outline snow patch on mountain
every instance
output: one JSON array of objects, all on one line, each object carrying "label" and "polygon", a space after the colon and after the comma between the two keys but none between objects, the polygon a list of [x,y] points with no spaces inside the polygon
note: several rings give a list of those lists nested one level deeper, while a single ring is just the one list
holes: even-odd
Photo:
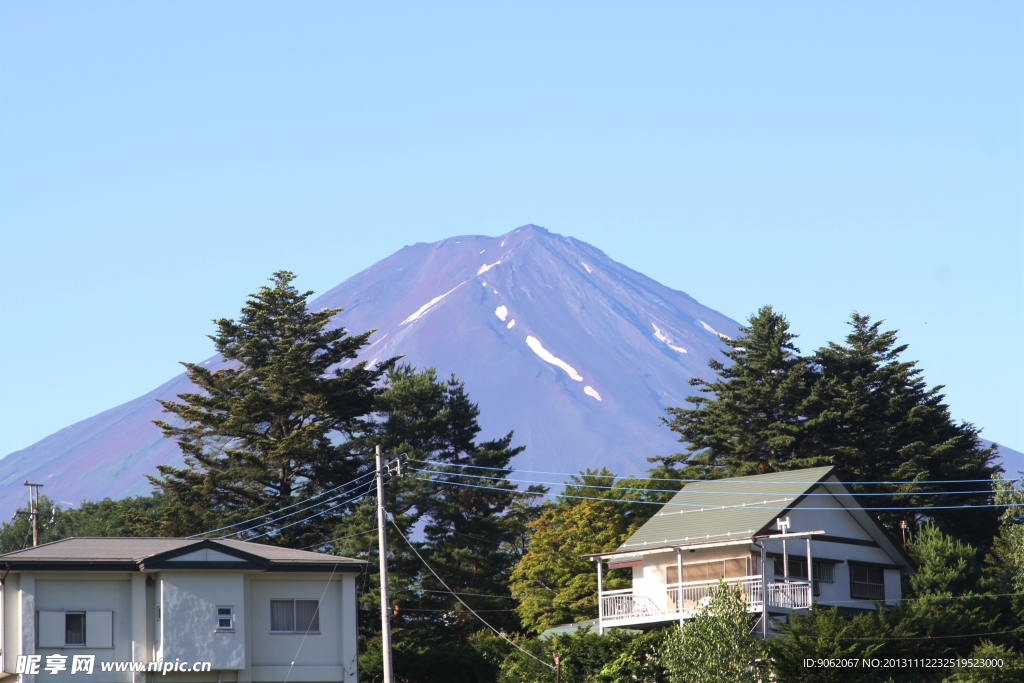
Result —
[{"label": "snow patch on mountain", "polygon": [[506,320],[508,313],[506,306],[502,305],[495,310],[496,316],[503,322]]},{"label": "snow patch on mountain", "polygon": [[515,319],[513,319],[508,323],[507,328],[512,328],[515,324]]},{"label": "snow patch on mountain", "polygon": [[699,321],[706,330],[716,335],[721,338],[731,340],[732,338],[728,336],[718,332],[706,323],[702,321]]},{"label": "snow patch on mountain", "polygon": [[421,307],[414,313],[405,319],[401,324],[404,325],[413,322],[418,319],[449,294],[453,292],[467,281],[463,281],[447,292],[433,299]]},{"label": "snow patch on mountain", "polygon": [[527,343],[534,352],[545,361],[558,367],[567,372],[571,378],[577,381],[582,381],[583,378],[569,365],[546,350],[536,338],[532,336],[527,336]]},{"label": "snow patch on mountain", "polygon": [[656,324],[651,323],[655,330],[655,337],[667,345],[669,348],[682,353],[687,353],[687,351],[683,348],[673,345],[668,337],[663,334]]},{"label": "snow patch on mountain", "polygon": [[477,276],[481,275],[502,262],[501,260],[489,265],[485,264],[481,266],[477,272]]},{"label": "snow patch on mountain", "polygon": [[585,268],[588,273],[592,273],[593,272],[591,268],[584,262],[580,260],[581,265]]},{"label": "snow patch on mountain", "polygon": [[589,385],[584,387],[584,391],[586,394],[595,398],[599,401],[602,401],[600,394],[594,389]]}]

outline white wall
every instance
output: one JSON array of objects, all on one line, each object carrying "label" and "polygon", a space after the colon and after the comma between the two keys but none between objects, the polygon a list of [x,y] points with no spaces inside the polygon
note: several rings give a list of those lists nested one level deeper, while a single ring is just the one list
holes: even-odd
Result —
[{"label": "white wall", "polygon": [[342,624],[341,595],[342,575],[334,575],[328,588],[327,576],[297,579],[269,575],[263,576],[253,576],[250,583],[251,616],[253,652],[252,660],[253,666],[288,665],[293,661],[304,634],[271,634],[270,601],[280,599],[307,599],[320,600],[320,634],[310,633],[305,639],[300,655],[302,665],[341,665],[340,648]]},{"label": "white wall", "polygon": [[[209,571],[169,571],[158,574],[160,613],[158,625],[160,658],[168,662],[179,658],[184,661],[210,661],[214,670],[241,669],[245,668],[245,613],[243,579],[241,572]],[[234,607],[235,632],[216,631],[216,608],[219,604]]]},{"label": "white wall", "polygon": [[[67,655],[66,670],[55,674],[50,674],[44,671],[36,677],[37,681],[50,681],[57,683],[82,680],[83,674],[71,674],[73,655],[95,655],[97,676],[101,661],[128,660],[132,659],[131,606],[131,579],[128,573],[65,572],[35,573],[35,609],[39,611],[113,611],[113,648],[66,647],[62,648],[40,647],[35,649],[35,654],[42,655],[44,665],[48,654]],[[105,675],[109,681],[129,681],[130,673],[110,673]]]}]

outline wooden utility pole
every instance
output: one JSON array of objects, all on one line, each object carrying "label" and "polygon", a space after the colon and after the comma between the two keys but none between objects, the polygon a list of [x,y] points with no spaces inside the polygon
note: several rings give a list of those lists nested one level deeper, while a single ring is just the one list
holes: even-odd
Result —
[{"label": "wooden utility pole", "polygon": [[390,614],[388,592],[387,557],[386,529],[385,522],[383,468],[380,445],[376,445],[376,466],[378,507],[380,583],[380,590],[383,650],[383,683],[393,683],[392,652],[391,647]]},{"label": "wooden utility pole", "polygon": [[29,514],[31,518],[33,537],[33,546],[38,546],[39,536],[39,531],[38,518],[39,514],[38,507],[39,497],[38,488],[42,487],[42,484],[34,484],[30,483],[26,480],[24,485],[30,487],[30,510]]}]

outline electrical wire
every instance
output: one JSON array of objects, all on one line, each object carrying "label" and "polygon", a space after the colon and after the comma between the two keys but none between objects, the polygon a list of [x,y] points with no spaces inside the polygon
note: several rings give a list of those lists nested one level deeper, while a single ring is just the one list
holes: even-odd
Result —
[{"label": "electrical wire", "polygon": [[[266,520],[248,528],[240,530],[218,538],[219,539],[232,537],[245,532],[252,531],[264,526],[278,522],[294,515],[295,514],[306,512],[323,504],[331,502],[343,496],[339,495],[308,507],[277,518]],[[352,490],[345,492],[351,494],[356,490],[370,486],[372,486],[373,482],[367,482],[356,487]],[[327,509],[321,512],[326,512],[335,508],[349,501],[344,501],[344,502]],[[311,519],[323,513],[319,513],[306,518],[304,519]],[[289,524],[288,526],[292,526],[295,524]],[[257,520],[249,520],[253,522]]]},{"label": "electrical wire", "polygon": [[496,634],[507,642],[548,668],[554,670],[554,667],[540,659],[510,639],[503,633],[499,631],[485,620],[476,612],[449,587],[425,560],[422,556],[401,530],[390,513],[386,513],[395,529],[406,542],[421,562],[441,584],[450,593],[471,613],[476,617]]},{"label": "electrical wire", "polygon": [[370,491],[366,491],[358,496],[349,499],[320,512],[303,519],[256,536],[248,540],[250,541],[279,532],[284,529],[288,528],[322,515],[329,511],[337,508],[349,503],[357,501],[369,495]]},{"label": "electrical wire", "polygon": [[[493,480],[566,487],[606,489],[620,491],[636,491],[658,493],[678,493],[687,489],[669,489],[635,488],[616,486],[606,486],[584,483],[562,483],[532,480],[516,479],[464,473],[456,473],[437,470],[429,470],[417,468],[409,468],[414,471],[435,474]],[[862,493],[855,492],[845,493],[805,493],[799,495],[808,496],[907,496],[930,495],[949,495],[992,494],[994,489],[963,491]],[[692,493],[708,494],[762,496],[763,492],[736,491],[728,492],[699,490]],[[805,482],[810,485],[815,482]]]},{"label": "electrical wire", "polygon": [[[607,478],[614,480],[633,479],[645,481],[709,482],[717,480],[694,479],[650,478],[626,476],[577,473],[568,473],[526,470],[519,470],[512,468],[501,468],[462,464],[450,463],[445,466],[512,472],[518,472],[534,474],[546,474],[555,476],[572,477],[589,476]],[[966,479],[962,480],[908,481],[845,481],[844,484],[871,484],[882,485],[915,484],[966,483],[991,483],[992,479]],[[797,481],[773,481],[772,484],[809,484],[817,482]],[[410,462],[417,462],[434,466],[438,463],[409,458]],[[1024,478],[1001,479],[1003,482],[1024,481]]]},{"label": "electrical wire", "polygon": [[[310,501],[354,483],[371,475],[375,474],[375,472],[369,472],[357,478],[331,489],[289,506],[280,509],[268,514],[277,514],[294,507],[308,503]],[[200,536],[235,527],[253,521],[249,519],[234,524],[192,535],[185,538],[194,538]],[[328,501],[321,501],[321,504]]]},{"label": "electrical wire", "polygon": [[[309,633],[312,623],[311,621],[300,642],[295,655],[284,678],[283,683],[287,683],[288,679],[298,657],[304,644],[305,640]],[[332,568],[332,571],[327,581],[323,592],[316,609],[314,615],[318,616],[321,605],[335,573],[338,563],[335,563]]]},{"label": "electrical wire", "polygon": [[[511,491],[504,489],[416,477],[420,480],[436,483],[497,491],[522,495],[539,495],[560,498],[567,498],[629,504],[645,504],[645,505],[698,507],[703,511],[726,509],[754,509],[777,510],[783,511],[790,508],[783,508],[765,507],[761,505],[749,504],[718,506],[680,503],[662,503],[654,501],[641,501],[605,498],[600,498],[526,491]],[[859,507],[863,510],[880,511],[902,511],[921,510],[925,511],[949,509],[1024,507],[1024,503],[1002,504],[985,505],[941,506],[921,507]],[[837,508],[817,508],[801,507],[800,510],[821,511],[829,511]],[[799,494],[792,494],[795,498]]]}]

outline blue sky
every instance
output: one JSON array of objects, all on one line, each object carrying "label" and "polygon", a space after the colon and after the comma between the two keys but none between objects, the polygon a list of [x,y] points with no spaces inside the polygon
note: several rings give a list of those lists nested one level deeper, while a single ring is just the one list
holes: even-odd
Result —
[{"label": "blue sky", "polygon": [[141,395],[179,372],[178,362],[211,356],[211,318],[236,315],[246,296],[277,268],[297,271],[301,285],[320,293],[407,244],[463,234],[498,235],[530,222],[589,242],[624,263],[738,320],[767,302],[787,313],[805,351],[843,336],[850,311],[868,313],[897,329],[931,384],[944,384],[953,415],[984,427],[986,437],[1024,450],[1021,343],[1024,333],[1024,230],[1021,66],[1024,8],[1020,3],[282,3],[3,3],[0,7],[0,309],[3,313],[0,456],[26,446],[65,426]]}]

